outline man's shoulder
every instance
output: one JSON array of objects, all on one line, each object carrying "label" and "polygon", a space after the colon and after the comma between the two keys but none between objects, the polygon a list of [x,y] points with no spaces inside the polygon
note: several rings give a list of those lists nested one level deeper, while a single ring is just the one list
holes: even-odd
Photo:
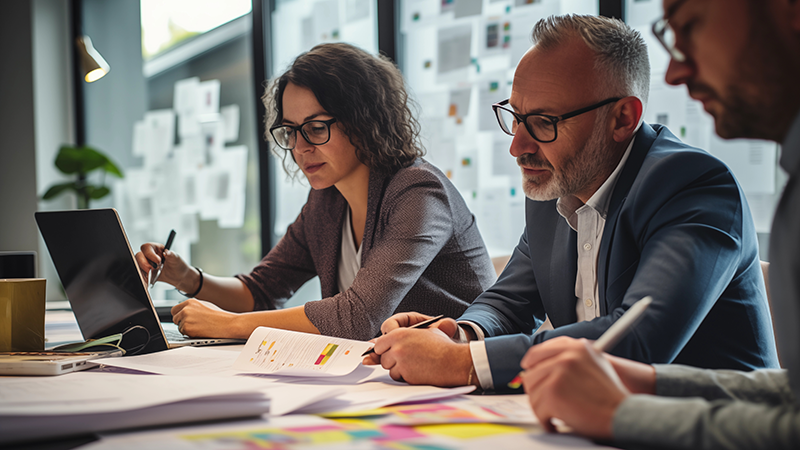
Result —
[{"label": "man's shoulder", "polygon": [[691,172],[695,170],[704,170],[710,168],[728,168],[723,162],[705,150],[683,142],[677,137],[665,126],[656,124],[651,126],[655,134],[655,138],[649,148],[644,160],[643,168],[663,168],[658,164],[665,164],[669,166],[674,164],[687,165],[682,172]]},{"label": "man's shoulder", "polygon": [[673,186],[677,187],[691,183],[695,180],[715,175],[723,175],[728,178],[730,183],[736,184],[733,174],[725,163],[705,150],[683,142],[674,135],[667,127],[655,125],[651,128],[655,133],[655,137],[646,152],[636,175],[636,183],[641,187],[649,186],[654,182],[662,183],[663,187]]}]

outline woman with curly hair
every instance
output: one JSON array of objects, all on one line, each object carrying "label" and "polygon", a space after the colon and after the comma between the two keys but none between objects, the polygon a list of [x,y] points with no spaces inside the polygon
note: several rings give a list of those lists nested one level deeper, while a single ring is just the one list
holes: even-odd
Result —
[{"label": "woman with curly hair", "polygon": [[[192,297],[209,301],[227,311],[211,308],[193,298],[173,307],[173,319],[182,333],[194,337],[247,338],[256,327],[265,326],[363,340],[376,337],[384,320],[397,312],[412,311],[458,317],[474,299],[495,280],[494,270],[475,222],[462,197],[443,173],[420,157],[424,154],[418,142],[419,124],[413,116],[401,73],[391,62],[347,44],[322,44],[299,56],[284,74],[271,82],[262,99],[267,109],[267,133],[283,155],[284,167],[289,173],[293,164],[304,174],[312,188],[302,211],[281,240],[250,273],[224,278],[204,274],[159,244],[144,244],[136,259],[145,273],[163,258],[164,267],[160,278]],[[295,291],[314,276],[319,276],[323,298],[298,307],[279,309]]]}]

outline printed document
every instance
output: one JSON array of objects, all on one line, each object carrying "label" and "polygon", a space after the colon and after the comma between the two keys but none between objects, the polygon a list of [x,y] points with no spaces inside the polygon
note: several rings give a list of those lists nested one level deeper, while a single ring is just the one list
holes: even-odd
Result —
[{"label": "printed document", "polygon": [[362,362],[361,354],[372,347],[372,343],[263,327],[258,327],[251,335],[233,367],[242,373],[256,373],[277,374],[291,376],[312,376],[323,377],[347,375],[357,368]]}]

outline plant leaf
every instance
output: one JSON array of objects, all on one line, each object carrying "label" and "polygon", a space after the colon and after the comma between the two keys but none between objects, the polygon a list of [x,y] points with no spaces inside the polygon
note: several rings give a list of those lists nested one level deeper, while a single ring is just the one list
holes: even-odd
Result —
[{"label": "plant leaf", "polygon": [[105,166],[109,161],[105,155],[90,147],[81,147],[61,146],[54,165],[65,174],[86,174],[97,169]]},{"label": "plant leaf", "polygon": [[74,182],[69,182],[67,183],[57,184],[50,187],[45,193],[42,197],[43,200],[49,200],[59,195],[67,190],[77,190]]},{"label": "plant leaf", "polygon": [[114,163],[109,159],[107,159],[107,161],[103,168],[106,172],[115,176],[119,178],[124,178],[124,175],[121,169]]},{"label": "plant leaf", "polygon": [[104,197],[110,193],[110,188],[103,186],[98,187],[90,185],[86,187],[87,193],[91,199],[100,199]]}]

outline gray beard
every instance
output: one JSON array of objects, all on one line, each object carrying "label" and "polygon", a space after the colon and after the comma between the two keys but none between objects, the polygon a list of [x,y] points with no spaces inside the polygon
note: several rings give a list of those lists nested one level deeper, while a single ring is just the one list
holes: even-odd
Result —
[{"label": "gray beard", "polygon": [[611,163],[609,144],[602,135],[602,129],[606,118],[606,114],[598,114],[591,136],[586,142],[583,147],[568,158],[563,160],[561,168],[556,171],[548,161],[539,158],[539,154],[524,154],[517,158],[518,164],[535,167],[549,169],[551,174],[546,180],[542,180],[537,176],[528,176],[523,173],[523,190],[527,198],[536,201],[548,201],[576,194],[585,190],[600,177],[612,171],[607,170]]}]

